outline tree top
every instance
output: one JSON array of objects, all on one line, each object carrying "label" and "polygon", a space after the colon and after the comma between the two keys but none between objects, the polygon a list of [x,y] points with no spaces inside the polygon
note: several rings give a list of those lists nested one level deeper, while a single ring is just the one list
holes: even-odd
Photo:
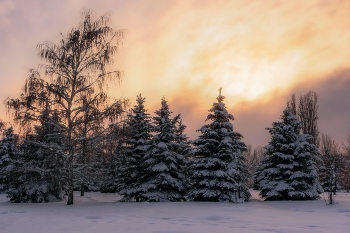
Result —
[{"label": "tree top", "polygon": [[220,86],[219,91],[219,95],[216,99],[218,100],[218,103],[224,102],[223,101],[225,98],[226,97],[221,95],[222,88]]}]

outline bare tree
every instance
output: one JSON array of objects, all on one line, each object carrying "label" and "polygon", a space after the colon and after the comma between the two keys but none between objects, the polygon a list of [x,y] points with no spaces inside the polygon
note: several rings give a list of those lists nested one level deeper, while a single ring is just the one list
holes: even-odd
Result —
[{"label": "bare tree", "polygon": [[323,165],[320,168],[320,178],[321,184],[324,190],[328,195],[329,204],[332,204],[334,201],[334,196],[336,193],[337,189],[340,189],[340,186],[339,186],[342,169],[341,165],[342,163],[342,156],[338,144],[327,135],[323,134],[322,133],[320,145],[320,150],[322,154]]},{"label": "bare tree", "polygon": [[[67,205],[73,204],[73,162],[77,153],[77,147],[79,143],[79,135],[78,128],[84,123],[87,106],[98,106],[104,111],[99,111],[99,118],[105,118],[109,116],[117,117],[122,111],[122,105],[119,100],[110,105],[107,96],[107,85],[109,80],[119,80],[122,74],[120,71],[111,71],[107,70],[108,65],[113,64],[113,57],[116,53],[121,40],[125,34],[125,30],[121,30],[115,31],[107,25],[109,21],[109,15],[106,14],[96,20],[90,10],[84,10],[82,14],[83,21],[64,36],[58,44],[47,42],[38,45],[38,56],[48,63],[42,65],[46,79],[40,77],[40,73],[34,70],[31,71],[31,75],[26,82],[24,89],[24,94],[18,99],[8,99],[7,104],[10,110],[13,110],[15,119],[23,125],[27,125],[36,120],[39,113],[37,106],[41,104],[39,96],[44,93],[48,96],[51,107],[60,117],[61,121],[56,125],[61,128],[64,135],[66,158],[66,180],[68,196]],[[87,100],[90,105],[85,105]]]},{"label": "bare tree", "polygon": [[310,90],[307,94],[300,96],[299,108],[299,112],[298,114],[300,122],[301,120],[302,132],[304,134],[308,134],[312,136],[313,138],[310,143],[317,145],[315,146],[319,147],[319,133],[317,123],[318,119],[318,105],[317,101],[318,101],[318,94]]},{"label": "bare tree", "polygon": [[343,144],[343,148],[344,154],[342,157],[341,168],[342,166],[342,172],[340,178],[340,183],[342,187],[342,189],[346,190],[349,194],[350,190],[350,135],[348,135],[346,139],[346,144]]},{"label": "bare tree", "polygon": [[290,110],[291,114],[296,116],[298,115],[297,112],[296,101],[295,97],[295,93],[294,92],[291,96],[291,99],[287,101],[287,109]]},{"label": "bare tree", "polygon": [[349,193],[350,191],[350,154],[344,153],[340,158],[340,171],[338,175],[339,184],[343,190],[344,190]]},{"label": "bare tree", "polygon": [[[299,102],[299,106],[297,106],[295,95],[295,93],[291,95],[291,99],[287,101],[287,108],[293,115],[297,116],[297,120],[301,121],[302,129],[302,133],[311,135],[313,138],[311,143],[319,147],[319,133],[317,124],[318,118],[318,105],[317,103],[318,99],[317,93],[310,91],[306,94],[300,96]],[[298,110],[299,107],[299,112]]]},{"label": "bare tree", "polygon": [[261,146],[260,145],[253,149],[252,151],[252,146],[250,145],[247,146],[247,151],[242,152],[242,156],[243,154],[247,160],[247,166],[250,173],[247,183],[249,188],[253,188],[254,184],[255,173],[258,165],[263,157],[263,156],[265,149]]}]

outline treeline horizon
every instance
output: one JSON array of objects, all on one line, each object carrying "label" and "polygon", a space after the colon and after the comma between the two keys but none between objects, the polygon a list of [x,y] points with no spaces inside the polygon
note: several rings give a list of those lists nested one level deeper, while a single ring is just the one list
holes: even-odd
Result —
[{"label": "treeline horizon", "polygon": [[96,19],[90,10],[84,9],[82,16],[83,21],[76,27],[71,29],[57,44],[46,42],[37,46],[39,57],[47,63],[40,66],[42,72],[32,69],[19,98],[4,100],[9,112],[13,117],[13,121],[24,132],[20,136],[14,133],[13,127],[3,128],[3,137],[0,143],[0,192],[6,192],[11,202],[47,202],[61,199],[66,195],[68,206],[74,203],[73,190],[80,190],[82,195],[87,191],[117,192],[123,196],[123,201],[220,201],[238,203],[249,201],[250,197],[249,188],[259,189],[261,196],[271,200],[315,200],[325,189],[330,195],[330,204],[337,189],[350,190],[350,138],[342,148],[327,135],[318,136],[318,94],[311,91],[301,96],[298,105],[294,93],[287,103],[279,122],[273,122],[269,130],[271,141],[264,148],[258,147],[253,149],[240,140],[244,137],[235,131],[231,122],[234,118],[226,109],[220,87],[216,103],[211,106],[204,125],[199,130],[200,136],[191,142],[184,132],[186,125],[182,124],[181,114],[173,116],[164,97],[161,101],[161,107],[151,117],[144,105],[146,99],[138,94],[135,106],[130,107],[130,101],[126,99],[111,101],[107,91],[108,82],[121,79],[123,72],[109,69],[125,34],[125,30],[114,30],[108,26],[109,18],[108,13]]}]

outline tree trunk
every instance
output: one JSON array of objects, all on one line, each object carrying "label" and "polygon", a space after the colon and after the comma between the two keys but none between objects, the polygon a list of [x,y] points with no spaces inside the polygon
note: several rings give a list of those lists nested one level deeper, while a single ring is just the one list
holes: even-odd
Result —
[{"label": "tree trunk", "polygon": [[80,190],[81,188],[81,192],[80,196],[84,196],[84,190],[85,186],[83,181],[81,184]]},{"label": "tree trunk", "polygon": [[67,205],[72,205],[73,203],[73,193],[74,189],[73,191],[74,186],[73,183],[73,179],[71,179],[69,183],[68,192],[68,198]]},{"label": "tree trunk", "polygon": [[69,160],[68,171],[68,198],[67,205],[72,205],[73,203],[73,196],[74,188],[73,171],[73,156],[70,156]]}]

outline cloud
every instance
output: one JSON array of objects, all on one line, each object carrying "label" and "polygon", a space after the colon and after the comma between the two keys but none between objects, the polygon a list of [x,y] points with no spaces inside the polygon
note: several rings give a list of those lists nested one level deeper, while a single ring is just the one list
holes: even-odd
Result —
[{"label": "cloud", "polygon": [[0,5],[0,29],[5,27],[11,24],[11,21],[8,16],[12,10],[13,11],[15,9],[15,5],[14,1],[8,0],[3,0]]}]

